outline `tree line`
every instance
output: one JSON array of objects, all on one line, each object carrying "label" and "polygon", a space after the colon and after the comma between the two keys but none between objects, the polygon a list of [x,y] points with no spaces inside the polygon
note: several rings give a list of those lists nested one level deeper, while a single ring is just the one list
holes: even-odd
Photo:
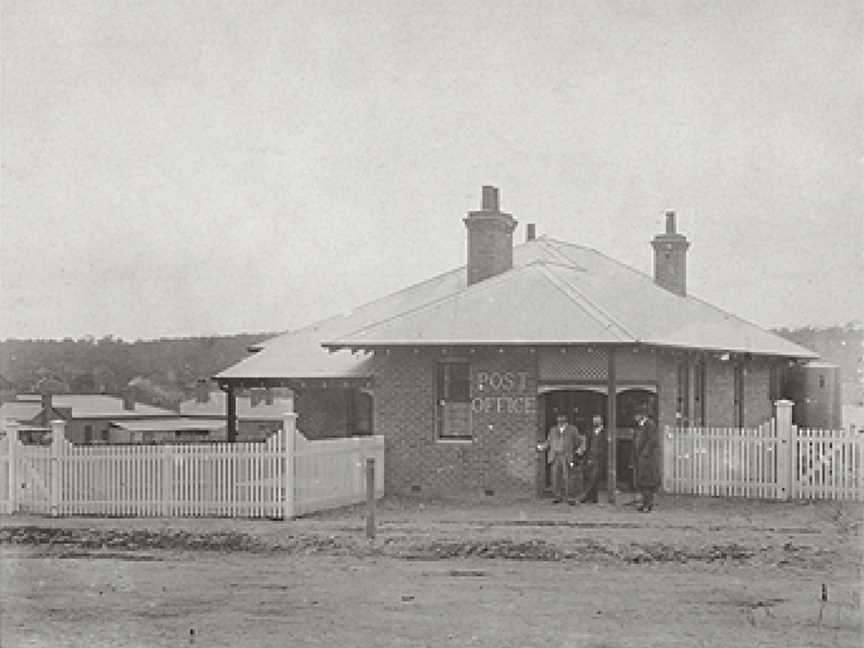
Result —
[{"label": "tree line", "polygon": [[128,341],[110,335],[97,339],[90,336],[78,339],[67,338],[60,340],[41,339],[35,340],[10,339],[0,342],[0,374],[5,392],[99,393],[119,394],[132,386],[139,401],[166,407],[175,407],[179,401],[192,395],[197,380],[211,376],[248,356],[248,347],[274,335],[266,333],[219,336],[175,338]]}]

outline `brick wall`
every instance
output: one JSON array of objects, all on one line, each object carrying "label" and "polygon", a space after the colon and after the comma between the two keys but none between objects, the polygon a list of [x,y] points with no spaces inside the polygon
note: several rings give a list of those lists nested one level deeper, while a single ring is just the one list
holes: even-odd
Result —
[{"label": "brick wall", "polygon": [[[416,354],[405,349],[376,354],[374,413],[375,432],[385,436],[386,489],[390,493],[436,495],[499,493],[534,493],[536,477],[536,432],[539,414],[536,407],[536,357],[526,350],[511,349],[504,352],[479,350],[473,355],[459,356],[471,363],[471,396],[476,407],[471,419],[472,441],[438,440],[436,429],[436,368],[438,362],[449,357],[434,350],[425,350]],[[510,371],[511,377],[520,374],[510,389],[494,388],[487,379],[481,390],[481,372],[487,377],[496,372],[500,375]],[[507,398],[523,398],[519,407]],[[524,396],[530,399],[526,413]]]},{"label": "brick wall", "polygon": [[760,358],[749,363],[744,381],[744,426],[754,426],[764,423],[773,416],[773,406],[769,398],[770,368],[768,361]]},{"label": "brick wall", "polygon": [[734,364],[729,361],[722,361],[716,358],[709,357],[707,361],[706,374],[706,422],[707,426],[728,427],[736,425],[734,402]]},{"label": "brick wall", "polygon": [[[375,433],[385,435],[386,487],[389,493],[435,495],[498,493],[534,493],[543,476],[535,445],[544,425],[544,415],[538,403],[527,412],[508,404],[507,398],[513,396],[537,396],[537,355],[526,349],[509,349],[502,353],[492,350],[479,350],[473,354],[458,357],[471,363],[471,395],[474,405],[471,421],[472,440],[438,440],[436,429],[436,367],[438,362],[453,357],[436,350],[396,350],[376,354],[374,412]],[[706,426],[734,426],[734,363],[706,355]],[[677,424],[678,366],[681,361],[693,361],[687,354],[659,352],[650,357],[650,367],[655,367],[658,390],[658,422],[660,429]],[[746,426],[764,422],[773,413],[769,396],[770,363],[764,359],[748,363],[744,386],[744,416]],[[513,376],[514,390],[495,389],[490,380],[483,381],[480,375],[505,374]],[[694,386],[692,370],[690,388]]]}]

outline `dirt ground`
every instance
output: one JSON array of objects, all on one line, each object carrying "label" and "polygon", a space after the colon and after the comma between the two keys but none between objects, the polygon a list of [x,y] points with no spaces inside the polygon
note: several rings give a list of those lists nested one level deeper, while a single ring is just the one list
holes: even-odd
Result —
[{"label": "dirt ground", "polygon": [[[4,646],[513,646],[861,646],[864,636],[862,613],[862,505],[843,503],[794,504],[698,498],[661,498],[657,511],[642,515],[626,504],[570,507],[542,501],[425,501],[388,499],[378,504],[376,541],[366,541],[362,507],[351,507],[292,521],[188,520],[0,517],[0,644]],[[823,583],[829,600],[821,601]]]}]

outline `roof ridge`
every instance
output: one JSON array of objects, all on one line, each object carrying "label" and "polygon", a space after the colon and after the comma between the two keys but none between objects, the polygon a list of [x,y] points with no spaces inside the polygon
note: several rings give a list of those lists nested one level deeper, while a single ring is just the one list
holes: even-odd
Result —
[{"label": "roof ridge", "polygon": [[543,248],[549,252],[562,262],[562,264],[570,267],[574,267],[584,270],[586,269],[571,259],[565,254],[554,246],[552,242],[558,242],[553,239],[545,239],[541,241]]},{"label": "roof ridge", "polygon": [[639,339],[607,312],[595,304],[582,293],[579,289],[562,279],[556,276],[551,272],[545,268],[545,264],[541,264],[543,274],[572,302],[597,321],[607,330],[621,337],[619,333],[612,330],[612,327],[616,327],[627,337],[632,341],[638,342]]}]

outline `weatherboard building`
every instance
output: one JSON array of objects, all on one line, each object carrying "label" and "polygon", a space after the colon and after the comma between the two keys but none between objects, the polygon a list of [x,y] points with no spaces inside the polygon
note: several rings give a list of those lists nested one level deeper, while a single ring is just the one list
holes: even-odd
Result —
[{"label": "weatherboard building", "polygon": [[648,276],[595,250],[534,234],[534,226],[528,224],[526,242],[513,247],[516,219],[500,210],[498,189],[485,186],[480,209],[465,216],[468,264],[342,314],[264,342],[252,355],[214,377],[227,393],[229,439],[234,433],[233,394],[249,388],[293,388],[299,428],[309,439],[375,433],[385,437],[385,480],[387,493],[432,495],[500,493],[541,493],[549,486],[546,459],[535,448],[559,412],[584,429],[598,413],[613,434],[619,487],[627,488],[634,409],[647,403],[662,426],[750,426],[769,419],[788,367],[816,357],[814,353],[688,294],[686,266],[689,241],[677,231],[674,212],[666,214],[666,231],[653,237],[654,277]]}]

